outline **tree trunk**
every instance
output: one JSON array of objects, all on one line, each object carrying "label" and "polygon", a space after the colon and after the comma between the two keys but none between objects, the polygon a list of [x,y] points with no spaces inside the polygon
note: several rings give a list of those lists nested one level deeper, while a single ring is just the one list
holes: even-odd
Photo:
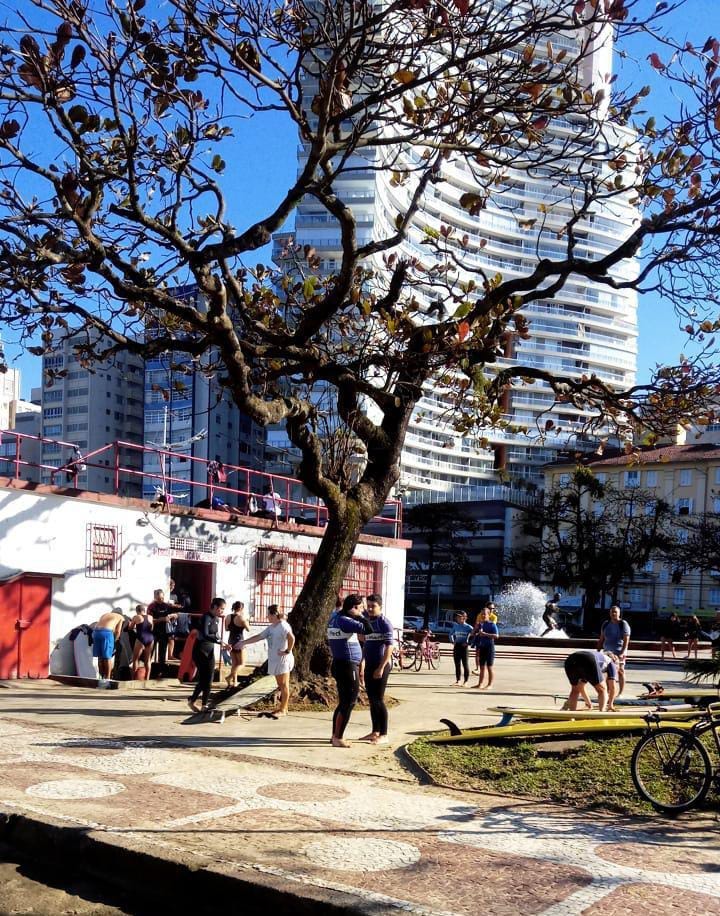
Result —
[{"label": "tree trunk", "polygon": [[335,602],[365,522],[356,503],[348,501],[346,511],[338,516],[334,513],[330,514],[325,532],[317,554],[289,618],[289,622],[296,637],[295,660],[295,676],[301,680],[307,679],[312,672],[311,665],[316,648],[325,641],[328,617],[335,607]]}]

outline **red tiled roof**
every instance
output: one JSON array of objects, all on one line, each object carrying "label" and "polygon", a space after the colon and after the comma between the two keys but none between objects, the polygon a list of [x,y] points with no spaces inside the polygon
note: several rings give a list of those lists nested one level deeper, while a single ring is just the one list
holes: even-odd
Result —
[{"label": "red tiled roof", "polygon": [[642,464],[652,464],[678,462],[686,462],[690,463],[720,460],[720,446],[705,444],[673,445],[652,448],[639,449],[628,454],[624,453],[611,455],[606,457],[584,455],[554,462],[545,467],[576,465],[590,466],[594,468],[606,466],[622,466]]}]

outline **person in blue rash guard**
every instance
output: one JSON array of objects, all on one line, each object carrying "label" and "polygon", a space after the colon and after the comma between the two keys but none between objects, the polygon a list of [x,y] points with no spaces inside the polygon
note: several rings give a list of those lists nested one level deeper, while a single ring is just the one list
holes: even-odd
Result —
[{"label": "person in blue rash guard", "polygon": [[391,622],[382,614],[382,597],[378,594],[369,594],[366,599],[367,614],[365,618],[372,632],[366,633],[363,645],[363,659],[361,671],[361,681],[363,667],[365,685],[370,707],[372,731],[358,740],[384,745],[388,743],[387,733],[388,729],[388,713],[384,700],[384,696],[388,678],[392,668],[393,628]]},{"label": "person in blue rash guard", "polygon": [[359,671],[362,658],[362,651],[358,637],[370,630],[362,615],[364,600],[360,594],[351,594],[345,598],[341,608],[332,613],[328,623],[327,636],[333,661],[331,671],[336,682],[338,695],[338,704],[333,716],[333,729],[331,743],[334,747],[349,747],[350,743],[344,739],[344,733],[359,694],[360,680]]},{"label": "person in blue rash guard", "polygon": [[467,623],[467,614],[461,611],[454,614],[454,622],[449,635],[450,641],[453,645],[453,654],[456,676],[455,686],[461,686],[461,666],[463,674],[463,684],[467,684],[470,675],[468,655],[468,640],[473,631],[473,627]]},{"label": "person in blue rash guard", "polygon": [[[479,679],[475,687],[481,689],[490,689],[493,683],[493,668],[495,657],[495,642],[499,634],[497,625],[490,620],[490,611],[488,607],[480,611],[479,623],[476,623],[475,631],[478,649]],[[484,676],[487,668],[488,683],[483,686]]]}]

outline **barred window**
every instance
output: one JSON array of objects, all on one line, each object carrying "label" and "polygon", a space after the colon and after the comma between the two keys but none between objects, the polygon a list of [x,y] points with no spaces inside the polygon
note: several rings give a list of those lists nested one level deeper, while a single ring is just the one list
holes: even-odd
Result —
[{"label": "barred window", "polygon": [[120,577],[121,569],[121,533],[118,526],[106,525],[98,525],[89,523],[86,530],[86,576],[92,578],[101,578],[116,579]]}]

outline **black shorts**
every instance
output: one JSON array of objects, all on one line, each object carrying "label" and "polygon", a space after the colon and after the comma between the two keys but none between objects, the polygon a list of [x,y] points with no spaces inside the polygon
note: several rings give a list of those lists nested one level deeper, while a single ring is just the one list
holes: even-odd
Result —
[{"label": "black shorts", "polygon": [[488,667],[492,667],[495,659],[495,645],[493,641],[485,645],[479,645],[477,652],[478,654],[478,661],[480,665],[485,665]]},{"label": "black shorts", "polygon": [[581,651],[574,653],[567,657],[564,663],[564,668],[569,681],[572,686],[576,686],[581,681],[587,682],[594,686],[596,686],[604,680],[604,675],[599,665],[593,656]]}]

